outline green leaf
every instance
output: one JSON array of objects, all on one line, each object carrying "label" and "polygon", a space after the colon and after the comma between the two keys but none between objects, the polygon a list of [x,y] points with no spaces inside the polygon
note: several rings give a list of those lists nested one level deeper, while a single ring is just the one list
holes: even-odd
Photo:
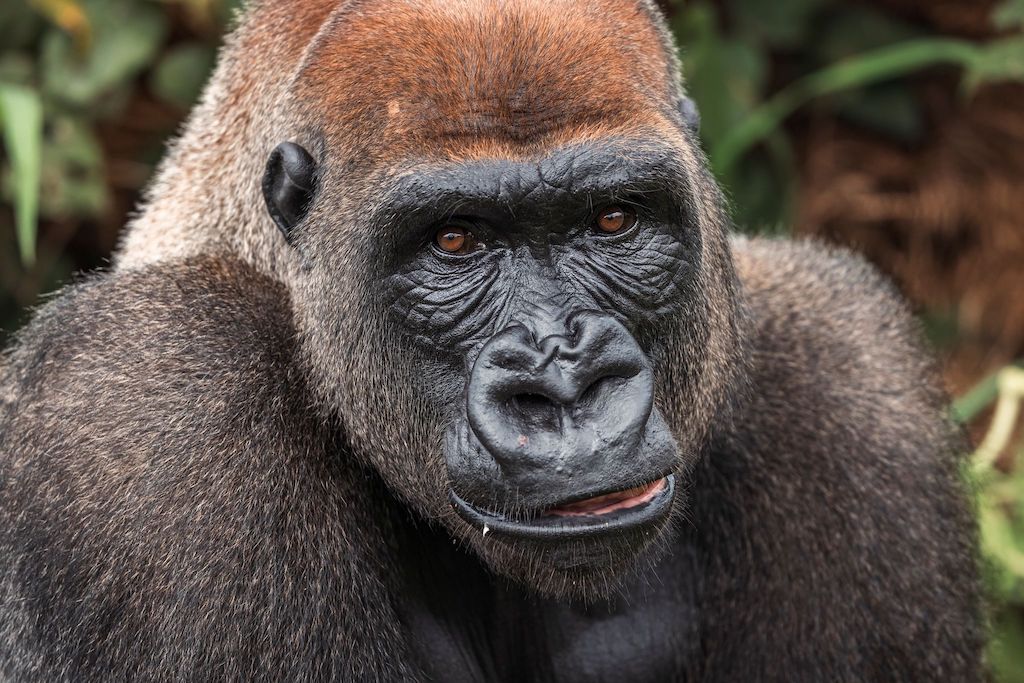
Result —
[{"label": "green leaf", "polygon": [[993,621],[993,637],[989,646],[988,650],[995,676],[995,680],[1001,683],[1024,683],[1024,624],[1019,610],[1005,608],[1000,610]]},{"label": "green leaf", "polygon": [[954,347],[960,341],[962,333],[960,328],[958,311],[954,308],[941,308],[937,307],[922,312],[920,317],[926,337],[932,347],[945,351]]},{"label": "green leaf", "polygon": [[212,47],[199,43],[190,43],[175,48],[168,52],[161,60],[153,73],[150,85],[156,95],[165,101],[183,108],[188,108],[196,101],[215,63],[216,53]]},{"label": "green leaf", "polygon": [[78,108],[91,109],[108,97],[111,91],[125,84],[145,68],[154,58],[165,36],[166,24],[162,13],[150,5],[121,0],[92,0],[85,5],[92,29],[92,48],[84,57],[78,54],[70,38],[61,32],[50,32],[43,38],[41,63],[46,93],[57,100]]},{"label": "green leaf", "polygon": [[886,135],[901,142],[912,143],[921,141],[925,131],[924,114],[920,103],[914,92],[902,83],[886,83],[863,89],[857,90],[842,98],[837,105],[839,116],[858,125]]},{"label": "green leaf", "polygon": [[872,8],[849,3],[836,4],[821,23],[815,38],[806,49],[813,54],[817,64],[831,64],[842,60],[856,57],[869,51],[891,46],[924,37],[920,28],[895,19],[892,15]]},{"label": "green leaf", "polygon": [[[998,378],[1000,370],[993,373],[986,377],[965,394],[953,402],[951,410],[952,418],[959,423],[968,423],[988,407],[993,404],[998,396]],[[1017,363],[1015,367],[1024,367],[1024,364]]]},{"label": "green leaf", "polygon": [[741,122],[760,99],[767,70],[765,56],[748,43],[723,38],[717,26],[717,15],[713,8],[704,3],[698,3],[681,10],[673,22],[673,27],[683,46],[682,58],[687,90],[696,102],[701,113],[701,139],[711,147],[726,133]]},{"label": "green leaf", "polygon": [[733,173],[722,180],[724,185],[730,189],[733,208],[733,218],[737,229],[743,232],[762,235],[782,233],[789,224],[791,204],[796,185],[793,153],[784,134],[775,134],[768,139],[765,152],[752,155],[734,169]]},{"label": "green leaf", "polygon": [[0,43],[5,51],[30,48],[36,38],[42,23],[41,19],[36,12],[31,9],[27,1],[23,0],[6,0],[0,3]]},{"label": "green leaf", "polygon": [[35,73],[34,64],[32,59],[28,55],[16,52],[13,52],[0,56],[0,83],[7,83],[23,85],[28,85],[33,81]]},{"label": "green leaf", "polygon": [[1008,0],[996,8],[993,14],[993,22],[996,28],[1005,30],[1024,26],[1024,0]]},{"label": "green leaf", "polygon": [[811,36],[811,20],[818,11],[830,5],[830,0],[773,0],[769,3],[762,0],[733,0],[730,4],[731,13],[743,33],[778,48],[794,48],[806,43]]},{"label": "green leaf", "polygon": [[971,90],[984,83],[1012,80],[1017,81],[1024,80],[1024,36],[1015,36],[1010,38],[995,41],[980,48],[976,57],[969,65],[965,78],[965,85]]},{"label": "green leaf", "polygon": [[17,238],[22,261],[27,265],[35,262],[35,245],[40,188],[42,134],[43,117],[41,101],[37,93],[22,86],[0,84],[0,118],[2,122],[4,143],[10,160],[14,187],[14,201],[17,223]]},{"label": "green leaf", "polygon": [[40,210],[44,216],[97,216],[108,206],[109,194],[104,169],[104,159],[102,150],[93,130],[79,117],[57,116],[50,121],[47,137],[44,141],[42,186],[44,190]]},{"label": "green leaf", "polygon": [[713,147],[711,151],[712,165],[719,176],[726,174],[745,152],[769,135],[795,110],[815,98],[897,78],[929,66],[946,63],[970,66],[977,58],[979,47],[962,40],[936,38],[914,40],[872,51],[827,67],[793,83],[776,94],[755,110]]},{"label": "green leaf", "polygon": [[1024,551],[1021,547],[1021,540],[1011,520],[995,506],[983,503],[979,507],[979,528],[981,532],[982,548],[986,555],[1008,572],[1018,581],[1024,578]]}]

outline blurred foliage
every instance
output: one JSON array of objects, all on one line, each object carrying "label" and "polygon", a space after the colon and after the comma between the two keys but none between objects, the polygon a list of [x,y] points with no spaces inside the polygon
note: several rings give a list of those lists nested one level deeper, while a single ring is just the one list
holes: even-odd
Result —
[{"label": "blurred foliage", "polygon": [[[0,198],[13,209],[15,230],[7,230],[4,212],[0,210],[0,306],[0,330],[11,329],[20,318],[18,311],[68,278],[77,268],[99,265],[94,259],[77,260],[69,244],[84,223],[109,224],[111,214],[122,213],[114,195],[120,190],[133,197],[147,179],[162,152],[162,146],[199,93],[213,65],[220,38],[238,3],[231,0],[4,0],[0,6]],[[135,107],[155,114],[137,124],[152,127],[145,136],[116,130]],[[131,150],[130,158],[113,158],[111,147],[130,147],[144,136],[146,148]],[[49,241],[37,245],[39,225],[50,227]],[[100,251],[108,252],[114,236],[109,235]]]},{"label": "blurred foliage", "polygon": [[[3,0],[0,7],[0,335],[24,318],[20,311],[79,269],[99,266],[175,128],[196,99],[214,63],[220,37],[238,4],[237,0]],[[731,196],[737,224],[744,229],[775,233],[790,223],[799,186],[797,142],[806,117],[825,112],[902,146],[918,145],[929,133],[926,110],[907,80],[923,70],[956,70],[965,99],[984,82],[1024,78],[1024,0],[1000,1],[992,12],[993,38],[977,42],[945,35],[883,11],[870,2],[827,0],[665,0],[680,43],[688,87],[702,114],[701,136],[716,173]],[[1014,437],[1022,391],[1020,369],[1010,368],[983,381],[953,405],[954,417],[962,422],[985,420],[991,405],[998,404],[992,429],[975,456],[968,475],[978,495],[978,508],[989,583],[996,602],[991,658],[999,681],[1024,683],[1024,469],[1017,464],[1024,446]],[[81,244],[74,243],[89,226],[114,226]],[[926,312],[926,321],[938,320],[942,312]]]},{"label": "blurred foliage", "polygon": [[967,91],[989,81],[1024,79],[1024,38],[1018,30],[1024,22],[1021,0],[1011,0],[998,8],[992,21],[1015,32],[1007,37],[983,43],[927,34],[919,27],[906,24],[859,3],[824,0],[781,0],[769,3],[753,0],[679,2],[671,25],[684,46],[682,56],[689,91],[699,105],[702,116],[702,138],[716,174],[732,195],[737,226],[764,233],[789,224],[798,175],[791,141],[783,124],[792,113],[807,105],[833,110],[841,117],[905,143],[917,142],[926,132],[925,118],[913,91],[900,85],[899,79],[929,67],[951,65],[961,68]]},{"label": "blurred foliage", "polygon": [[954,404],[954,417],[966,421],[984,409],[993,399],[997,399],[994,417],[988,433],[971,459],[968,475],[978,495],[977,504],[982,550],[986,560],[987,583],[997,608],[993,616],[994,636],[989,654],[998,679],[1006,683],[1024,681],[1024,539],[1024,469],[1020,462],[1024,452],[1024,442],[1015,438],[1024,399],[1024,368],[1011,365],[982,382],[977,389]]}]

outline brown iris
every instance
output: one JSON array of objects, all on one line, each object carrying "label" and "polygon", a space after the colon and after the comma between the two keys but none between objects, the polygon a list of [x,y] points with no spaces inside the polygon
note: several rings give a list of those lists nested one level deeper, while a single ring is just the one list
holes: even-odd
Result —
[{"label": "brown iris", "polygon": [[638,220],[636,213],[630,209],[620,205],[612,205],[604,208],[599,211],[594,221],[594,228],[600,232],[607,234],[613,234],[625,231],[636,225]]},{"label": "brown iris", "polygon": [[435,236],[435,244],[443,251],[450,254],[462,255],[470,253],[478,249],[480,245],[474,235],[468,230],[460,226],[448,225],[438,230]]}]

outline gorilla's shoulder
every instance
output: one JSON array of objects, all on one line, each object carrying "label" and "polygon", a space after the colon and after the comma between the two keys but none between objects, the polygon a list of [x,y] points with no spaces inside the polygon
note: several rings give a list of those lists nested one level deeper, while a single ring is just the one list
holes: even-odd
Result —
[{"label": "gorilla's shoulder", "polygon": [[180,426],[183,417],[202,420],[203,409],[238,410],[280,394],[288,379],[294,355],[294,337],[289,304],[285,288],[239,261],[207,258],[186,262],[150,266],[145,269],[97,274],[69,287],[37,311],[29,325],[19,334],[0,374],[0,393],[5,396],[7,418],[0,414],[0,436],[14,424],[35,429],[42,425],[60,428],[62,416],[89,414],[115,432],[131,428],[148,432],[163,419]]},{"label": "gorilla's shoulder", "polygon": [[920,328],[893,284],[856,254],[812,242],[765,239],[734,238],[733,250],[751,322],[750,337],[754,402],[762,423],[794,425],[826,438],[854,429],[862,447],[875,442],[888,450],[905,440],[935,447],[948,439],[948,427],[941,418],[945,396],[939,385],[935,364],[923,341]]},{"label": "gorilla's shoulder", "polygon": [[[205,258],[188,261],[150,266],[143,269],[97,274],[64,289],[50,302],[38,310],[26,330],[18,336],[13,361],[26,352],[43,355],[36,362],[63,360],[88,363],[91,358],[105,365],[107,359],[131,352],[178,362],[197,356],[220,363],[238,359],[240,352],[291,344],[289,302],[284,287],[237,260]],[[65,352],[68,358],[52,358],[50,351]]]},{"label": "gorilla's shoulder", "polygon": [[733,248],[740,280],[751,317],[754,355],[771,355],[771,363],[798,364],[803,373],[813,376],[821,372],[852,387],[885,386],[892,390],[920,385],[923,377],[933,377],[933,363],[923,344],[919,327],[893,284],[862,258],[850,252],[809,241],[734,238]]}]

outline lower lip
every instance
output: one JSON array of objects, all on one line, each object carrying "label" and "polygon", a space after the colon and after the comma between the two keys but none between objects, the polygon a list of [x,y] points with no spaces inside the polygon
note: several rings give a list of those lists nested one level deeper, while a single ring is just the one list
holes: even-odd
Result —
[{"label": "lower lip", "polygon": [[[649,527],[662,522],[670,513],[675,492],[674,477],[670,475],[636,489],[630,489],[607,497],[603,496],[556,508],[530,520],[514,520],[478,508],[461,499],[453,490],[449,494],[454,508],[460,517],[482,532],[486,538],[490,533],[501,537],[543,541],[562,542],[575,539],[596,538]],[[594,508],[583,512],[571,505],[581,505],[592,503]]]},{"label": "lower lip", "polygon": [[543,516],[568,517],[599,516],[644,505],[654,499],[667,485],[667,478],[663,478],[653,482],[626,490],[595,497],[570,504],[547,510]]}]

